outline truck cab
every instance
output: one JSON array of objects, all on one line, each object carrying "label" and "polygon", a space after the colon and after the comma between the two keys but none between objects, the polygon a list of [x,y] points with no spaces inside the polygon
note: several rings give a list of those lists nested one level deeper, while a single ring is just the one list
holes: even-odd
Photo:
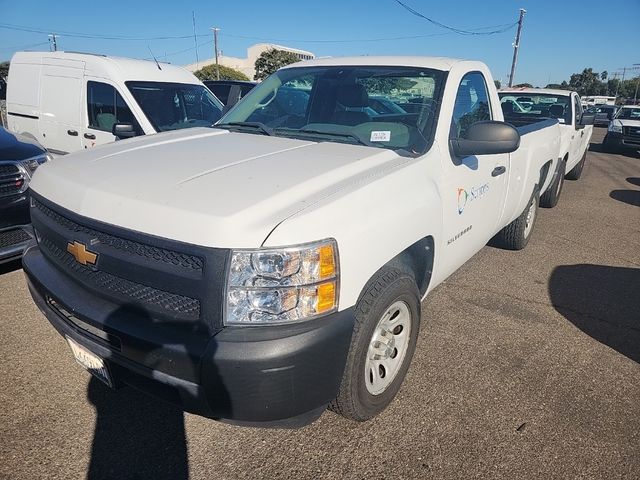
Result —
[{"label": "truck cab", "polygon": [[[555,172],[560,190],[562,186],[562,178],[576,180],[580,178],[583,170],[593,131],[593,115],[585,113],[579,95],[575,92],[566,90],[527,88],[507,88],[499,91],[501,106],[506,121],[518,126],[524,126],[539,121],[544,118],[557,119],[560,127],[561,137],[561,143],[558,155],[561,160],[559,167],[561,171]],[[557,202],[557,198],[553,197],[544,201],[545,206],[554,206]]]}]

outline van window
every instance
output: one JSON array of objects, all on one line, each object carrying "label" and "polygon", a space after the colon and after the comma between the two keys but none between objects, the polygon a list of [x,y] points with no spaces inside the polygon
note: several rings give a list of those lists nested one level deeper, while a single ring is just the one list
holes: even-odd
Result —
[{"label": "van window", "polygon": [[157,132],[194,127],[211,126],[221,118],[223,105],[204,85],[175,83],[157,82],[127,81],[126,85],[138,104]]},{"label": "van window", "polygon": [[133,114],[122,97],[114,87],[108,84],[99,82],[89,81],[87,84],[87,98],[88,118],[89,128],[104,131],[111,132],[112,128],[115,123],[123,123],[132,124],[138,131],[139,128]]}]

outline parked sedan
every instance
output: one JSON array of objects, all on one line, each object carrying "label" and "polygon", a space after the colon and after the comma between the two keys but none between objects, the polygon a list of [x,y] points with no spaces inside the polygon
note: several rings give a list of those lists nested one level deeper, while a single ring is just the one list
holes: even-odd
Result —
[{"label": "parked sedan", "polygon": [[587,110],[587,113],[595,114],[594,123],[595,126],[602,126],[607,127],[609,123],[615,116],[619,108],[619,107],[611,105],[603,105],[599,106],[594,106]]},{"label": "parked sedan", "polygon": [[33,233],[30,223],[28,186],[34,172],[39,165],[48,161],[50,157],[46,150],[34,140],[24,136],[13,134],[0,126],[0,263],[4,263],[21,257],[24,248],[33,237]]}]

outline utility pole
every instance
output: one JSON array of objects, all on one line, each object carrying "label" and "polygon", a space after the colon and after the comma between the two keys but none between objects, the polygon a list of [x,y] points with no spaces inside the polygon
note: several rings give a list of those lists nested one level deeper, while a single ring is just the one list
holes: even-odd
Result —
[{"label": "utility pole", "polygon": [[199,68],[199,62],[198,47],[196,31],[196,26],[195,11],[192,11],[192,21],[193,29],[194,43],[196,58],[196,70],[200,69]]},{"label": "utility pole", "polygon": [[514,51],[511,69],[508,86],[512,88],[513,84],[514,78],[517,61],[518,53],[520,42],[521,33],[523,22],[524,17],[526,10],[521,8],[520,13],[517,30],[516,37],[514,45]]},{"label": "utility pole", "polygon": [[216,79],[219,80],[220,78],[219,70],[218,39],[218,32],[220,29],[216,27],[212,27],[213,32],[214,36],[214,52],[215,56],[216,74]]},{"label": "utility pole", "polygon": [[53,34],[48,35],[51,44],[50,47],[51,51],[57,51],[57,36],[54,32]]},{"label": "utility pole", "polygon": [[[640,74],[636,79],[636,87],[634,95],[634,105],[637,105],[638,88],[640,84]],[[634,70],[640,69],[640,63],[637,63],[632,65]]]}]

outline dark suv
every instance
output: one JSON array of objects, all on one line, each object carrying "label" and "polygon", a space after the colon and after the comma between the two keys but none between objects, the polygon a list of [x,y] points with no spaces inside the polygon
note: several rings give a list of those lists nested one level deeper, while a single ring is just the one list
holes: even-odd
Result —
[{"label": "dark suv", "polygon": [[614,117],[618,110],[618,106],[608,105],[598,105],[588,109],[587,113],[595,114],[594,123],[595,126],[603,126],[607,127],[609,123]]},{"label": "dark suv", "polygon": [[34,140],[20,135],[15,135],[0,126],[0,263],[4,263],[21,257],[25,246],[34,237],[30,224],[28,185],[36,168],[50,158],[45,149]]},{"label": "dark suv", "polygon": [[205,80],[204,83],[207,88],[225,105],[229,104],[229,99],[232,98],[231,105],[235,104],[238,100],[244,96],[255,87],[257,83],[248,81],[226,80]]}]

